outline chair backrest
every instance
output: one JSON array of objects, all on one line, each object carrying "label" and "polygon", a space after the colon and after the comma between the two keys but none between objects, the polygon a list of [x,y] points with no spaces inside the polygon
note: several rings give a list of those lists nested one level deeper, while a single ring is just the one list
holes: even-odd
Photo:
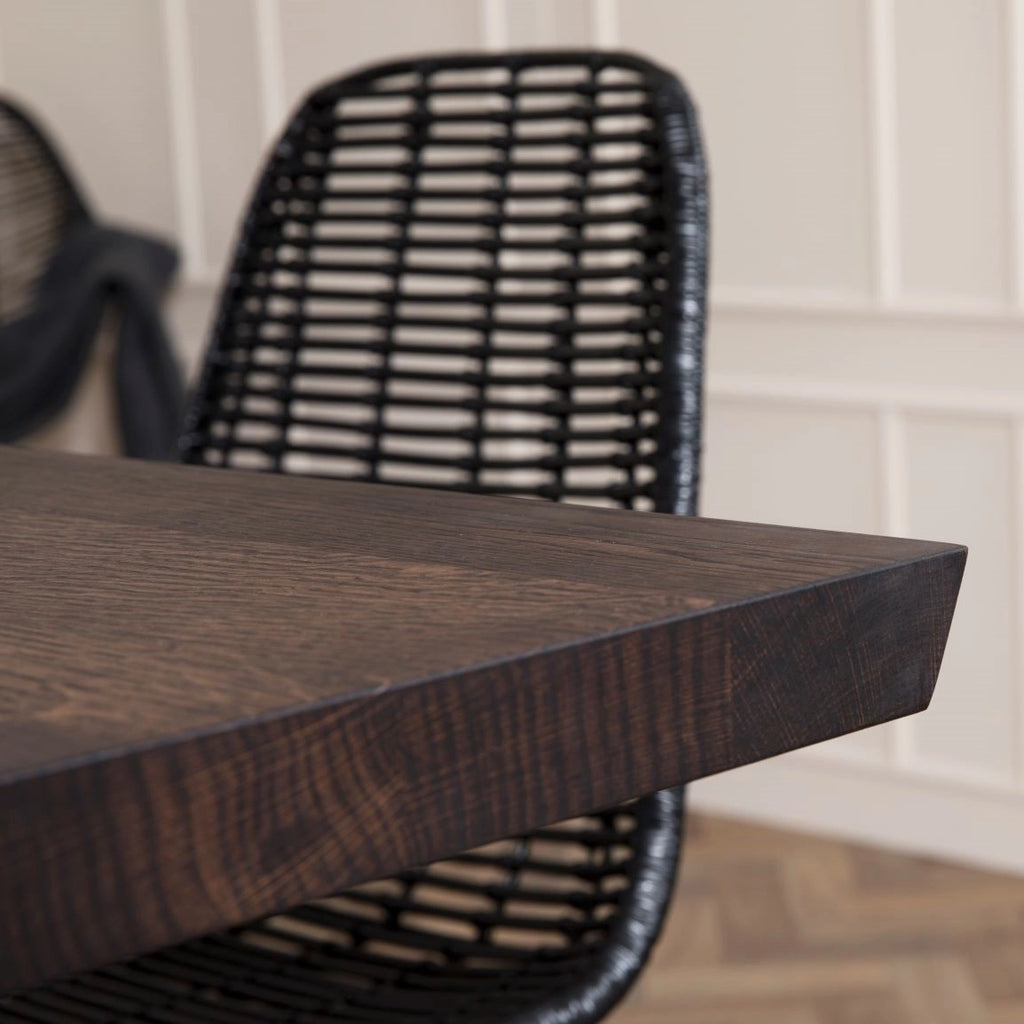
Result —
[{"label": "chair backrest", "polygon": [[28,310],[33,303],[38,282],[65,232],[74,221],[87,216],[83,200],[54,148],[42,131],[21,108],[6,100],[0,100],[0,325],[10,322]]},{"label": "chair backrest", "polygon": [[267,162],[248,213],[181,445],[187,461],[693,513],[697,492],[707,240],[706,178],[697,119],[678,79],[643,59],[623,53],[532,52],[506,55],[440,56],[373,67],[318,89],[300,106]]}]

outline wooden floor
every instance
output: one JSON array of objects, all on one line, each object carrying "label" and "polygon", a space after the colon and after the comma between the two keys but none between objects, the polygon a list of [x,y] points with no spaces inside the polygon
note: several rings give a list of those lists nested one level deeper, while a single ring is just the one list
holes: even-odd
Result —
[{"label": "wooden floor", "polygon": [[614,1024],[1024,1024],[1024,879],[1002,876],[792,833],[692,815],[681,881],[663,939],[633,996],[610,1020]]}]

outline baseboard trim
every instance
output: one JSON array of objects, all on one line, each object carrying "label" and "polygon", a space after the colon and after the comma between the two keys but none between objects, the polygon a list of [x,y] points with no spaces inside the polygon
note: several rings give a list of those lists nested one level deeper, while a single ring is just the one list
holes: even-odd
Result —
[{"label": "baseboard trim", "polygon": [[866,843],[904,853],[933,857],[988,869],[1024,875],[1024,793],[1009,791],[982,792],[972,787],[950,787],[937,780],[906,775],[896,770],[867,770],[855,764],[831,763],[788,755],[705,779],[689,786],[689,806],[695,810]]}]

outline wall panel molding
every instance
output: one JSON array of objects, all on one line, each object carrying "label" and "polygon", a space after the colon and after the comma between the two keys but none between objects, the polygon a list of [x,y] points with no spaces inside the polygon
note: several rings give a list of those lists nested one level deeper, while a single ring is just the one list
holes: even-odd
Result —
[{"label": "wall panel molding", "polygon": [[993,870],[1024,874],[1024,795],[1006,785],[962,777],[902,770],[833,757],[821,757],[814,750],[786,755],[694,783],[687,790],[691,809],[833,835],[903,852],[945,858]]},{"label": "wall panel molding", "polygon": [[508,0],[480,0],[481,45],[485,50],[502,50],[508,48]]},{"label": "wall panel molding", "polygon": [[1009,80],[1007,84],[1008,93],[1006,130],[1008,141],[1008,150],[1011,166],[1007,178],[1009,207],[1012,219],[1010,234],[1010,259],[1013,277],[1013,299],[1019,309],[1024,310],[1024,0],[1006,0],[1006,27],[1005,36],[1007,49],[1006,62]]},{"label": "wall panel molding", "polygon": [[867,18],[868,96],[870,131],[874,241],[874,268],[876,300],[883,305],[894,305],[900,293],[899,185],[895,71],[895,45],[892,0],[868,0]]},{"label": "wall panel molding", "polygon": [[279,0],[255,0],[257,60],[260,71],[261,95],[261,109],[265,140],[268,144],[275,139],[281,130],[288,112],[288,104],[286,96],[283,48],[281,29],[281,12]]},{"label": "wall panel molding", "polygon": [[711,285],[711,303],[713,307],[732,312],[747,312],[757,315],[782,312],[796,316],[832,314],[838,317],[861,318],[931,318],[1014,322],[1024,326],[1024,307],[961,296],[914,294],[903,293],[884,303],[869,301],[859,292],[839,289],[762,287],[748,288]]},{"label": "wall panel molding", "polygon": [[1024,393],[994,392],[985,389],[892,386],[875,386],[858,381],[840,379],[826,380],[785,376],[747,375],[712,371],[707,377],[707,390],[712,397],[762,401],[827,408],[844,407],[864,408],[879,412],[897,410],[901,412],[937,413],[1003,420],[1024,416]]},{"label": "wall panel molding", "polygon": [[209,274],[205,253],[202,200],[196,120],[196,104],[191,57],[190,32],[184,0],[161,0],[163,19],[174,168],[176,207],[179,241],[183,254],[183,270],[187,281],[202,280]]},{"label": "wall panel molding", "polygon": [[1007,0],[947,0],[939,5],[927,0],[888,0],[892,17],[896,90],[894,112],[898,134],[900,293],[937,293],[996,303],[1012,303],[1015,271],[1012,260],[1014,217],[1012,198],[1013,146],[1007,129],[1012,113],[1012,40],[1007,40]]},{"label": "wall panel molding", "polygon": [[[877,415],[878,421],[879,451],[882,503],[882,520],[884,532],[893,536],[906,536],[911,533],[909,502],[910,487],[908,474],[906,420],[901,407],[894,404],[879,404]],[[888,725],[886,733],[886,762],[895,766],[906,767],[914,761],[914,719],[900,719]]]},{"label": "wall panel molding", "polygon": [[1008,470],[1011,482],[1012,520],[1014,524],[1012,551],[1008,553],[1014,564],[1013,620],[1016,626],[1014,671],[1017,684],[1015,692],[1016,702],[1014,721],[1013,769],[1017,786],[1024,792],[1024,417],[1017,416],[1012,421],[1011,464]]},{"label": "wall panel molding", "polygon": [[619,11],[618,0],[592,0],[592,22],[594,38],[594,45],[600,48],[615,49],[620,47],[619,22]]}]

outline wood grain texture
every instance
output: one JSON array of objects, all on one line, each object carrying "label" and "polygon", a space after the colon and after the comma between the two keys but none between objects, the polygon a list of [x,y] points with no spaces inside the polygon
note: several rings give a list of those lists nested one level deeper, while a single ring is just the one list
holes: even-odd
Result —
[{"label": "wood grain texture", "polygon": [[660,942],[626,1003],[609,1017],[607,1024],[1024,1024],[1024,880],[844,842],[691,813],[688,818],[683,868]]},{"label": "wood grain texture", "polygon": [[966,556],[957,546],[324,481],[23,452],[0,449],[0,951],[0,992],[18,989],[261,915],[372,877],[921,709],[931,696]]}]

